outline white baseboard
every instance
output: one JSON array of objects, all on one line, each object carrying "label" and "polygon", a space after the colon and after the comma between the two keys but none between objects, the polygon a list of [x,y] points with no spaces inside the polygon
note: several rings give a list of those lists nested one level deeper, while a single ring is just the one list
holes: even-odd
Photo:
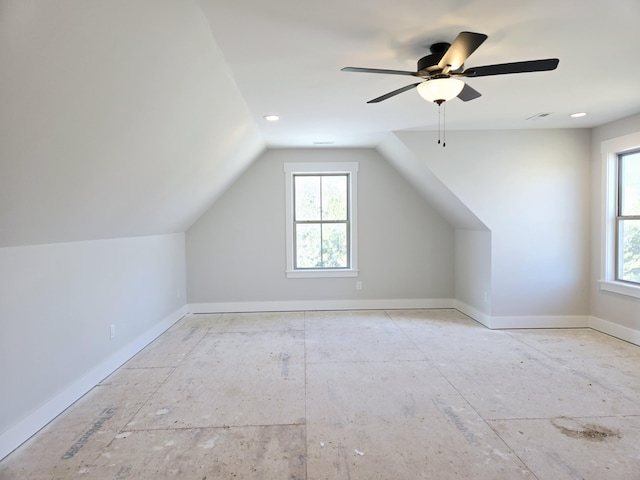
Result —
[{"label": "white baseboard", "polygon": [[494,329],[534,329],[569,328],[585,328],[589,327],[589,317],[585,315],[568,315],[566,316],[492,316],[490,322],[489,328]]},{"label": "white baseboard", "polygon": [[186,304],[163,319],[143,334],[107,358],[73,383],[49,401],[0,435],[0,461],[45,426],[76,401],[144,348],[175,323],[188,313]]},{"label": "white baseboard", "polygon": [[627,327],[596,317],[591,316],[589,319],[589,326],[592,328],[601,332],[640,346],[640,331]]},{"label": "white baseboard", "polygon": [[406,309],[439,308],[454,308],[455,299],[364,299],[362,300],[325,300],[289,301],[241,302],[197,303],[187,305],[190,313],[214,313],[237,312],[259,312],[263,311],[274,312],[282,311],[337,310],[363,310]]},{"label": "white baseboard", "polygon": [[552,328],[590,328],[640,346],[640,331],[611,322],[597,317],[584,315],[564,316],[491,316],[461,302],[456,300],[455,308],[490,329],[529,329]]},{"label": "white baseboard", "polygon": [[485,313],[458,300],[455,300],[454,308],[480,323],[486,327],[491,329],[491,316]]},{"label": "white baseboard", "polygon": [[529,329],[552,328],[586,328],[591,327],[589,317],[585,315],[555,316],[492,316],[476,309],[462,302],[455,300],[455,308],[490,329]]}]

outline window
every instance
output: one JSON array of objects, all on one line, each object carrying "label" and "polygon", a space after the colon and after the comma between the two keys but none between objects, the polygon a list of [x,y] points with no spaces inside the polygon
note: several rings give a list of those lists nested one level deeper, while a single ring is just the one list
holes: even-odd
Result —
[{"label": "window", "polygon": [[640,284],[640,150],[618,154],[617,171],[617,204],[616,227],[616,280]]},{"label": "window", "polygon": [[300,277],[322,277],[357,276],[356,227],[357,177],[358,163],[286,163],[285,168],[286,182],[287,276],[291,278]]},{"label": "window", "polygon": [[640,298],[640,132],[602,142],[601,149],[603,156],[603,221],[600,289]]}]

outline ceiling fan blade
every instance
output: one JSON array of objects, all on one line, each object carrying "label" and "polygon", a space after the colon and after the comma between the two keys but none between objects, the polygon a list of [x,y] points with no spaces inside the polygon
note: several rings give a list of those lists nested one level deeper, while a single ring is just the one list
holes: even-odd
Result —
[{"label": "ceiling fan blade", "polygon": [[442,73],[446,74],[450,71],[454,71],[460,68],[466,60],[488,37],[484,34],[471,32],[461,32],[448,49],[443,56],[438,65],[443,71]]},{"label": "ceiling fan blade", "polygon": [[481,96],[481,94],[476,90],[471,87],[467,84],[466,83],[462,90],[458,96],[459,99],[465,102],[475,99]]},{"label": "ceiling fan blade", "polygon": [[367,68],[353,67],[345,67],[340,70],[343,71],[349,72],[372,73],[385,74],[404,75],[417,76],[416,72],[398,70],[380,69]]},{"label": "ceiling fan blade", "polygon": [[554,58],[552,59],[546,59],[491,65],[486,66],[472,67],[462,72],[461,76],[468,77],[476,77],[520,73],[544,71],[548,71],[556,69],[560,60]]},{"label": "ceiling fan blade", "polygon": [[414,88],[422,82],[418,82],[418,83],[408,85],[371,100],[366,103],[377,103],[387,99]]}]

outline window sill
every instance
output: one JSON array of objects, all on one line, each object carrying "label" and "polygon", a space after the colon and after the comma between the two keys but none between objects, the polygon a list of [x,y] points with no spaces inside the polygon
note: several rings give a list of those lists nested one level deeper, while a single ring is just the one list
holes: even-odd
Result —
[{"label": "window sill", "polygon": [[640,285],[634,285],[634,284],[616,281],[604,280],[599,281],[601,291],[603,290],[619,294],[633,297],[640,298]]},{"label": "window sill", "polygon": [[287,271],[286,274],[287,278],[327,278],[350,277],[358,277],[358,270],[344,269],[335,269],[333,270],[329,269],[324,270],[303,270]]}]

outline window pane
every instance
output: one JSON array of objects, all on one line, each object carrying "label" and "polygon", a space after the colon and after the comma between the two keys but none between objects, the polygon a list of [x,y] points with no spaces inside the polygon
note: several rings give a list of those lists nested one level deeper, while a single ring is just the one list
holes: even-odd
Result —
[{"label": "window pane", "polygon": [[640,283],[640,220],[620,220],[618,224],[619,228],[619,243],[618,247],[620,264],[618,271],[619,279],[621,280]]},{"label": "window pane", "polygon": [[339,224],[323,224],[322,232],[323,266],[326,268],[348,268],[347,243],[347,224]]},{"label": "window pane", "polygon": [[298,224],[296,227],[296,263],[295,268],[317,268],[321,267],[322,260],[321,253],[322,242],[321,237],[321,228],[320,224]]},{"label": "window pane", "polygon": [[320,188],[321,184],[320,180],[320,176],[312,176],[296,175],[294,178],[294,186],[295,206],[294,217],[296,221],[317,221],[321,220]]},{"label": "window pane", "polygon": [[322,176],[322,213],[324,221],[331,220],[336,220],[347,221],[347,175],[335,175],[333,176]]},{"label": "window pane", "polygon": [[640,215],[640,152],[620,155],[620,195],[619,216]]}]

